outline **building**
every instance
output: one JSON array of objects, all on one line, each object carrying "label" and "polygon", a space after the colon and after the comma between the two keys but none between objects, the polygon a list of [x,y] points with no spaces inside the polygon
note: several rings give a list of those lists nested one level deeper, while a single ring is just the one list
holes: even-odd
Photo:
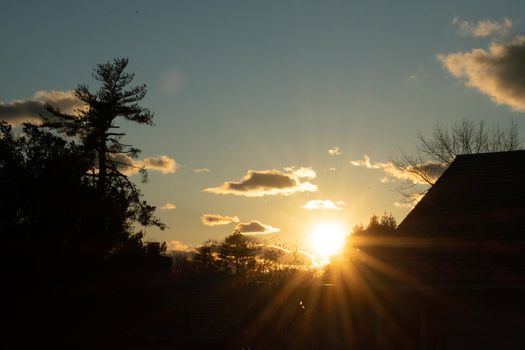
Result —
[{"label": "building", "polygon": [[[385,237],[384,243],[361,247],[354,260],[357,269],[383,302],[393,320],[387,321],[379,317],[382,339],[377,340],[377,348],[458,349],[504,349],[521,348],[525,345],[525,150],[458,156],[435,184],[400,224],[394,237]],[[396,343],[397,336],[405,339]],[[391,322],[399,324],[392,328]]]}]

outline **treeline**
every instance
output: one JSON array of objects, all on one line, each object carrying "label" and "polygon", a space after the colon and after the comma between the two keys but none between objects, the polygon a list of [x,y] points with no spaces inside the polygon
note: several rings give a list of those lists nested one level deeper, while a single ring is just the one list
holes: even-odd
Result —
[{"label": "treeline", "polygon": [[244,235],[236,231],[221,241],[210,240],[191,251],[178,251],[172,252],[173,266],[173,271],[178,274],[187,275],[226,275],[242,277],[246,283],[278,283],[293,275],[302,274],[304,278],[309,274],[309,270],[312,265],[311,257],[298,249],[290,250],[280,246],[269,244],[254,237]]}]

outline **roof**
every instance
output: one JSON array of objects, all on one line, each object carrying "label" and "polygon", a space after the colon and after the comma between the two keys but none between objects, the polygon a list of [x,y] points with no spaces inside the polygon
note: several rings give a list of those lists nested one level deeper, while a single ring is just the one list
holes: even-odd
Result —
[{"label": "roof", "polygon": [[398,230],[401,234],[447,237],[473,237],[480,238],[488,236],[493,238],[498,237],[506,239],[515,238],[525,238],[525,151],[512,151],[458,156],[424,197],[399,225]]}]

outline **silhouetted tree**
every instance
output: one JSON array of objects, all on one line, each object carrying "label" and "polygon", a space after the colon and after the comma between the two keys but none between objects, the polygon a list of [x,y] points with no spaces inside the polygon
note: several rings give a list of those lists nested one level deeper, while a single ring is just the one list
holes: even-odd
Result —
[{"label": "silhouetted tree", "polygon": [[[98,65],[94,70],[93,77],[102,84],[98,91],[92,93],[87,86],[82,84],[77,87],[74,94],[86,105],[78,110],[76,115],[63,114],[58,108],[50,105],[45,106],[52,116],[44,117],[42,127],[60,132],[81,141],[83,157],[89,159],[95,168],[89,175],[86,171],[86,178],[91,178],[98,194],[96,200],[100,215],[97,220],[100,242],[108,242],[102,249],[110,250],[124,243],[129,244],[125,239],[131,234],[135,223],[145,226],[156,226],[164,230],[165,225],[153,215],[155,208],[142,199],[142,194],[134,183],[130,181],[125,173],[126,168],[133,167],[130,160],[136,157],[141,150],[121,142],[124,132],[113,132],[120,127],[115,122],[120,118],[146,125],[153,125],[153,112],[138,105],[139,101],[143,99],[146,93],[146,85],[130,86],[135,74],[124,72],[128,64],[128,58],[122,58]],[[140,168],[144,181],[147,175],[145,169]]]},{"label": "silhouetted tree", "polygon": [[352,236],[359,235],[387,235],[393,233],[397,227],[397,223],[395,217],[391,213],[387,214],[386,212],[379,218],[376,214],[372,215],[366,228],[362,225],[356,225],[353,230]]},{"label": "silhouetted tree", "polygon": [[254,271],[256,267],[256,255],[259,249],[259,248],[246,237],[236,230],[233,234],[225,238],[219,248],[219,256],[226,272],[237,274],[242,274],[250,271]]},{"label": "silhouetted tree", "polygon": [[[134,74],[125,72],[128,62],[128,58],[117,58],[110,62],[99,64],[94,70],[93,77],[102,84],[98,91],[92,93],[87,85],[81,84],[75,90],[76,97],[85,104],[85,108],[79,108],[76,115],[62,113],[59,109],[51,105],[45,106],[52,116],[43,116],[44,120],[42,126],[60,131],[69,136],[74,136],[81,139],[86,152],[95,152],[97,165],[97,188],[101,195],[106,195],[107,178],[113,176],[126,177],[119,169],[133,167],[131,163],[125,161],[125,156],[136,158],[140,150],[132,146],[119,142],[125,133],[111,131],[120,127],[114,123],[121,118],[141,124],[153,125],[153,114],[149,109],[139,106],[138,102],[146,96],[146,84],[128,87],[134,78]],[[144,169],[140,169],[145,176]]]},{"label": "silhouetted tree", "polygon": [[93,210],[86,210],[86,204],[95,197],[94,191],[87,185],[84,176],[90,165],[86,158],[79,157],[79,146],[30,125],[25,126],[23,135],[15,137],[7,123],[1,123],[0,147],[4,156],[0,162],[0,211],[0,229],[4,234],[4,248],[9,255],[15,252],[9,248],[24,247],[23,249],[16,249],[17,261],[34,261],[37,268],[46,269],[46,262],[50,262],[68,254],[77,254],[81,251],[89,249],[91,240],[97,234],[90,231],[94,217]]},{"label": "silhouetted tree", "polygon": [[197,271],[200,272],[216,272],[220,270],[220,267],[218,261],[218,250],[219,245],[217,241],[213,240],[209,240],[197,248],[197,250],[194,258]]},{"label": "silhouetted tree", "polygon": [[[0,198],[0,229],[7,238],[9,250],[18,246],[19,261],[25,261],[37,269],[49,272],[81,266],[101,266],[112,260],[129,260],[137,254],[135,261],[143,261],[148,249],[142,244],[143,231],[136,230],[136,225],[166,227],[154,214],[155,208],[142,199],[142,194],[135,184],[131,182],[122,170],[131,165],[126,160],[137,155],[140,150],[119,141],[126,134],[112,132],[118,127],[115,123],[117,117],[151,125],[153,113],[137,104],[146,94],[145,85],[128,88],[134,74],[124,73],[128,59],[116,59],[112,62],[98,65],[93,76],[103,84],[96,93],[91,93],[85,85],[80,85],[75,92],[78,98],[86,104],[76,115],[65,114],[52,106],[45,106],[52,116],[45,116],[42,126],[25,124],[21,135],[15,136],[7,123],[2,122],[0,126]],[[58,268],[50,268],[46,263],[50,263]],[[163,255],[162,248],[156,254]],[[119,253],[127,258],[118,258]],[[120,163],[118,156],[125,160]]]}]

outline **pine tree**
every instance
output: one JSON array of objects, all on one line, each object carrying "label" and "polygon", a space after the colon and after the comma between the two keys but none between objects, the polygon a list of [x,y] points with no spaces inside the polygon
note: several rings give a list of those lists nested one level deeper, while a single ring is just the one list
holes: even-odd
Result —
[{"label": "pine tree", "polygon": [[[92,92],[87,85],[81,84],[75,90],[75,96],[85,104],[73,114],[64,113],[54,106],[46,105],[47,114],[42,116],[43,120],[41,127],[67,136],[80,143],[79,155],[92,164],[92,168],[83,176],[94,190],[96,196],[89,198],[88,210],[94,217],[91,236],[101,252],[116,252],[135,236],[142,237],[142,232],[134,233],[135,223],[145,226],[156,226],[164,230],[165,226],[154,214],[155,208],[142,199],[142,194],[135,184],[129,180],[125,171],[134,166],[132,161],[141,151],[137,148],[121,142],[124,132],[119,132],[117,122],[120,118],[142,124],[153,125],[153,112],[137,104],[146,96],[146,85],[130,86],[135,74],[126,72],[128,58],[117,58],[112,61],[97,65],[93,72],[93,77],[102,84],[97,91]],[[145,182],[147,174],[144,168],[139,168]]]},{"label": "pine tree", "polygon": [[[128,87],[134,79],[134,74],[125,72],[128,62],[128,58],[117,58],[110,62],[99,64],[94,70],[93,77],[102,84],[97,92],[91,92],[87,85],[81,84],[75,90],[76,97],[85,104],[85,108],[78,109],[75,115],[62,113],[59,109],[51,105],[45,106],[51,116],[43,116],[44,120],[43,127],[55,129],[69,136],[78,137],[82,142],[86,152],[91,153],[96,163],[97,188],[101,196],[106,196],[108,177],[114,176],[125,177],[121,169],[134,166],[129,162],[125,162],[126,156],[136,158],[140,150],[132,146],[119,142],[125,133],[113,131],[120,128],[115,122],[121,118],[141,124],[153,125],[153,114],[149,109],[139,106],[138,102],[146,96],[146,84]],[[141,167],[141,172],[146,175],[145,171]]]}]

